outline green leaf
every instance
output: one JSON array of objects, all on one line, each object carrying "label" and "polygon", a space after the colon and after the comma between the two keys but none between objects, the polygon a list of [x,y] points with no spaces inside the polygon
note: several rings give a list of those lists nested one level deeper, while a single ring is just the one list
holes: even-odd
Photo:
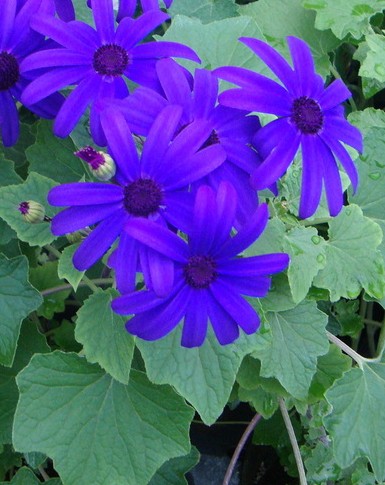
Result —
[{"label": "green leaf", "polygon": [[57,212],[49,205],[46,200],[48,192],[55,184],[55,182],[36,173],[31,173],[28,178],[24,183],[0,188],[0,216],[8,223],[11,228],[15,230],[19,239],[32,245],[43,246],[51,242],[55,239],[50,230],[50,224],[44,222],[39,224],[30,224],[24,221],[23,217],[18,210],[19,205],[22,201],[33,200],[43,205],[46,209],[47,216],[51,217]]},{"label": "green leaf", "polygon": [[41,120],[38,124],[37,138],[34,144],[26,149],[26,156],[30,163],[29,168],[29,172],[36,172],[49,178],[57,182],[64,183],[78,181],[84,177],[89,177],[89,173],[86,168],[79,158],[74,155],[76,148],[71,139],[69,138],[64,139],[55,137],[52,131],[52,122],[45,120]]},{"label": "green leaf", "polygon": [[129,385],[125,386],[115,381],[96,365],[92,365],[76,354],[55,352],[48,355],[34,355],[28,367],[17,376],[20,398],[15,417],[14,432],[14,447],[20,451],[42,451],[54,460],[55,467],[66,485],[104,485],[108,483],[122,483],[130,485],[145,484],[165,461],[189,452],[188,428],[194,413],[170,387],[152,385],[142,372],[132,371]]},{"label": "green leaf", "polygon": [[228,400],[241,362],[244,356],[251,351],[254,342],[255,336],[241,337],[239,341],[231,345],[221,346],[217,341],[211,329],[202,347],[192,348],[185,348],[180,345],[181,329],[177,328],[170,334],[161,340],[153,342],[148,342],[138,339],[136,343],[143,357],[149,379],[156,384],[170,384],[185,398],[193,405],[205,423],[209,425],[214,423],[223,410]]},{"label": "green leaf", "polygon": [[314,400],[319,400],[323,398],[326,390],[330,388],[336,379],[340,378],[343,374],[351,368],[351,360],[348,356],[344,355],[338,347],[334,345],[330,345],[328,353],[319,357],[317,365],[317,371],[313,378],[309,392],[310,397]]},{"label": "green leaf", "polygon": [[85,273],[85,271],[78,271],[74,266],[72,260],[73,255],[75,251],[76,251],[80,244],[72,244],[74,245],[67,246],[62,252],[58,265],[58,274],[59,278],[67,280],[72,286],[75,292],[81,280]]},{"label": "green leaf", "polygon": [[[381,82],[375,79],[370,75],[370,77],[365,77],[366,71],[369,73],[369,70],[361,67],[359,73],[361,77],[362,83],[362,90],[364,97],[368,99],[374,96],[378,92],[385,88],[385,82]],[[362,65],[365,61],[367,56],[371,49],[367,42],[361,42],[356,50],[353,55],[353,59],[358,60]],[[353,113],[354,116],[357,113],[362,113],[362,111],[358,111]]]},{"label": "green leaf", "polygon": [[[315,13],[302,7],[302,0],[258,0],[260,1],[239,7],[240,15],[248,15],[254,19],[271,45],[282,52],[284,55],[288,56],[288,52],[286,44],[286,37],[292,35],[300,38],[306,41],[311,48],[316,67],[319,73],[325,76],[329,74],[330,65],[330,61],[328,53],[334,50],[341,42],[329,31],[319,32],[314,28],[315,18]],[[272,12],[274,12],[274,21],[272,21]]]},{"label": "green leaf", "polygon": [[[385,233],[385,214],[383,209],[385,202],[385,113],[381,110],[376,110],[371,107],[363,111],[353,113],[349,116],[349,120],[360,129],[363,135],[364,143],[364,152],[357,162],[357,168],[359,173],[360,181],[359,190],[353,195],[349,194],[349,200],[354,203],[360,206],[365,216],[370,218],[379,224]],[[384,238],[379,248],[385,257],[385,242]]]},{"label": "green leaf", "polygon": [[78,312],[77,317],[75,331],[75,336],[76,340],[83,344],[86,357],[90,363],[97,363],[115,379],[124,384],[128,384],[134,348],[134,339],[125,329],[125,323],[126,319],[114,313],[111,308],[111,300],[119,294],[114,290],[111,289],[106,291],[99,290],[89,297]]},{"label": "green leaf", "polygon": [[316,17],[315,28],[322,30],[331,29],[334,34],[340,39],[344,39],[350,33],[355,39],[359,39],[365,34],[371,32],[370,19],[377,13],[385,9],[385,0],[376,0],[374,3],[373,0],[341,0],[304,0],[303,4],[305,8],[316,10]]},{"label": "green leaf", "polygon": [[[34,287],[41,291],[63,285],[65,282],[58,277],[58,261],[49,261],[44,264],[35,268],[31,268],[30,273],[30,281]],[[65,311],[65,301],[71,292],[71,288],[66,290],[58,291],[45,295],[42,305],[38,308],[38,315],[43,316],[48,319],[52,319],[55,313],[59,313]]]},{"label": "green leaf", "polygon": [[13,363],[22,320],[40,305],[42,301],[40,294],[28,283],[28,265],[27,258],[23,256],[18,257],[9,260],[4,256],[0,254],[0,301],[1,315],[0,338],[0,364],[10,367]]},{"label": "green leaf", "polygon": [[0,482],[0,485],[39,485],[43,483],[50,485],[61,485],[61,480],[56,478],[41,482],[36,476],[32,470],[26,467],[21,467],[17,472],[10,482]]},{"label": "green leaf", "polygon": [[363,77],[372,78],[383,84],[385,81],[385,36],[373,33],[367,35],[365,38],[367,49],[366,56],[359,70],[359,75]]},{"label": "green leaf", "polygon": [[169,10],[170,15],[173,17],[178,14],[184,15],[191,18],[197,18],[204,24],[219,20],[238,16],[237,7],[234,0],[196,0],[192,3],[191,0],[174,0]]},{"label": "green leaf", "polygon": [[248,390],[241,387],[238,390],[238,396],[239,400],[243,402],[247,402],[254,408],[257,413],[261,414],[264,419],[269,419],[278,410],[278,405],[277,396],[267,391],[261,387],[252,390]]},{"label": "green leaf", "polygon": [[326,264],[325,249],[326,246],[323,238],[319,236],[316,229],[311,227],[295,227],[286,234],[283,243],[283,248],[290,256],[290,263],[288,271],[288,278],[294,302],[298,303],[303,300],[306,296],[315,276],[316,276],[320,269],[324,268]]},{"label": "green leaf", "polygon": [[283,387],[294,397],[298,399],[306,398],[313,377],[317,367],[317,357],[324,354],[328,351],[329,346],[325,331],[325,327],[327,323],[327,316],[318,310],[315,303],[304,301],[293,309],[278,313],[269,313],[267,330],[259,334],[255,352],[251,354],[261,360],[261,377],[273,377],[279,380]]},{"label": "green leaf", "polygon": [[35,324],[28,320],[23,323],[21,330],[14,362],[12,367],[8,368],[0,366],[0,443],[12,443],[12,427],[14,414],[19,395],[15,380],[16,376],[28,363],[34,353],[44,353],[50,351],[45,339],[36,329]]},{"label": "green leaf", "polygon": [[361,368],[355,368],[349,371],[340,379],[335,382],[333,386],[326,394],[326,398],[333,408],[333,412],[324,418],[324,423],[332,438],[334,446],[334,452],[337,464],[344,468],[350,465],[359,457],[368,457],[377,480],[380,481],[385,479],[385,463],[384,459],[385,437],[385,431],[383,424],[385,417],[385,408],[383,404],[385,400],[385,364],[368,364],[364,363]]},{"label": "green leaf", "polygon": [[[291,447],[287,430],[280,411],[277,411],[269,420],[261,420],[256,427],[252,437],[253,444],[258,445],[269,445],[275,448],[284,447]],[[292,419],[292,423],[297,436],[300,436],[301,432],[301,426],[297,419]]]},{"label": "green leaf", "polygon": [[22,178],[15,172],[14,166],[14,162],[4,159],[2,159],[0,163],[0,186],[5,186],[18,184],[23,182]]},{"label": "green leaf", "polygon": [[23,455],[18,453],[14,452],[12,445],[6,445],[4,446],[0,446],[0,479],[4,480],[7,474],[10,469],[18,468],[22,466],[22,461]]},{"label": "green leaf", "polygon": [[190,453],[185,456],[174,458],[168,461],[158,470],[149,483],[149,485],[188,485],[184,475],[198,463],[199,459],[199,451],[194,447],[192,447]]},{"label": "green leaf", "polygon": [[330,301],[337,301],[342,297],[350,299],[356,298],[363,288],[371,296],[378,298],[383,297],[385,287],[384,264],[381,254],[377,249],[382,240],[383,235],[380,227],[370,219],[364,216],[359,206],[351,205],[342,209],[340,214],[329,222],[329,238],[326,244],[326,265],[314,279],[314,286],[330,290]]},{"label": "green leaf", "polygon": [[[259,38],[265,40],[259,28],[253,20],[249,17],[239,17],[217,21],[204,25],[197,19],[191,19],[185,16],[176,15],[170,27],[162,38],[163,40],[180,42],[193,48],[202,60],[201,68],[214,68],[226,65],[234,65],[243,67],[260,72],[267,73],[268,69],[248,48],[238,41],[239,37],[243,36]],[[189,62],[184,64],[194,70],[197,67],[195,63]]]},{"label": "green leaf", "polygon": [[35,138],[35,127],[36,126],[21,122],[20,125],[20,134],[19,138],[17,142],[14,146],[6,148],[7,147],[3,147],[2,150],[4,158],[13,162],[19,167],[26,163],[26,157],[25,153],[27,148],[34,142]]}]

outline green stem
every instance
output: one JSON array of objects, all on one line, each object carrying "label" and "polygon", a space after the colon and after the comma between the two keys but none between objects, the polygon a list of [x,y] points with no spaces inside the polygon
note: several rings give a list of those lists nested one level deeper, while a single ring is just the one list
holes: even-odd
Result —
[{"label": "green stem", "polygon": [[327,336],[330,342],[334,343],[336,345],[344,352],[348,355],[362,368],[362,364],[365,362],[369,361],[369,359],[367,359],[358,354],[357,352],[347,345],[337,337],[332,334],[328,331],[326,331]]},{"label": "green stem", "polygon": [[[78,286],[81,287],[89,286],[95,292],[98,288],[98,286],[108,285],[114,282],[114,278],[100,278],[91,280],[88,278],[86,279],[89,281],[81,281]],[[41,291],[41,294],[43,297],[69,289],[73,289],[72,285],[68,284],[63,284],[55,287],[49,288]],[[84,276],[83,279],[84,280]]]},{"label": "green stem", "polygon": [[284,399],[280,397],[279,401],[279,405],[282,415],[289,437],[293,450],[297,467],[299,473],[300,485],[307,485],[306,475],[300,451],[295,434],[294,429],[292,425]]},{"label": "green stem", "polygon": [[232,457],[229,465],[226,472],[222,485],[229,485],[235,466],[240,454],[250,435],[260,420],[262,416],[257,413],[248,425],[241,438],[236,448]]},{"label": "green stem", "polygon": [[50,480],[50,478],[48,474],[47,474],[42,466],[39,466],[38,469],[39,472],[45,482],[49,480]]},{"label": "green stem", "polygon": [[383,353],[385,348],[385,319],[382,323],[382,326],[380,332],[379,339],[378,337],[377,350],[376,355],[378,360],[381,359]]}]

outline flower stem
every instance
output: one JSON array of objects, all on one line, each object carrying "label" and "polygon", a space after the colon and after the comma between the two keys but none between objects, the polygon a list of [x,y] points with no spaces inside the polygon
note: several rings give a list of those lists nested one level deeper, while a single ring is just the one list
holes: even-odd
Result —
[{"label": "flower stem", "polygon": [[282,415],[289,437],[293,450],[299,474],[300,481],[300,485],[307,485],[306,475],[301,455],[300,451],[295,434],[294,429],[292,425],[284,399],[280,397],[279,401],[279,405]]},{"label": "flower stem", "polygon": [[250,435],[260,420],[262,415],[256,414],[248,425],[241,438],[235,450],[228,467],[223,481],[221,485],[229,485],[231,477],[233,473],[236,463],[243,448]]},{"label": "flower stem", "polygon": [[354,350],[338,338],[328,331],[326,331],[329,341],[335,344],[336,345],[344,352],[348,355],[361,367],[364,362],[369,360],[360,355]]},{"label": "flower stem", "polygon": [[[88,282],[84,281],[81,281],[78,286],[81,287],[88,286],[94,291],[98,289],[98,286],[108,285],[114,282],[113,278],[101,278],[90,280],[92,279],[87,278]],[[49,288],[41,291],[41,295],[44,297],[49,295],[73,288],[71,284],[63,284],[55,287]],[[84,280],[84,276],[83,279]]]}]

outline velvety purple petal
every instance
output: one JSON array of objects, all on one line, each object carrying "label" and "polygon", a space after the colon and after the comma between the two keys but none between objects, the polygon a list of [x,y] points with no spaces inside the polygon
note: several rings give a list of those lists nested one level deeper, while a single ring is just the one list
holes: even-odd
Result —
[{"label": "velvety purple petal", "polygon": [[108,144],[111,153],[116,162],[123,181],[126,183],[139,177],[140,173],[140,166],[136,147],[127,123],[123,115],[119,111],[107,109],[101,115],[101,122]]},{"label": "velvety purple petal", "polygon": [[71,207],[62,211],[53,218],[51,228],[53,235],[64,235],[78,230],[99,222],[103,219],[111,216],[118,211],[120,214],[121,204],[116,203],[110,204],[91,206]]},{"label": "velvety purple petal", "polygon": [[234,140],[226,139],[221,142],[221,146],[225,149],[227,155],[227,159],[231,161],[235,165],[249,174],[253,173],[258,167],[261,163],[261,160],[257,152],[250,147],[246,145],[242,145],[239,141],[237,142]]},{"label": "velvety purple petal", "polygon": [[102,44],[106,44],[113,43],[115,31],[114,26],[114,18],[113,5],[112,0],[92,0],[92,10],[96,28],[101,42]]},{"label": "velvety purple petal", "polygon": [[88,46],[90,53],[92,59],[94,53],[100,45],[100,40],[98,34],[93,27],[81,21],[72,21],[71,24],[71,29],[73,34],[81,41]]},{"label": "velvety purple petal", "polygon": [[165,256],[179,262],[185,262],[189,256],[188,247],[184,241],[170,230],[155,222],[142,218],[131,218],[127,223],[124,230],[132,237],[147,246],[159,252]]},{"label": "velvety purple petal", "polygon": [[208,323],[207,294],[206,290],[197,290],[195,291],[191,291],[191,296],[186,311],[183,328],[181,343],[183,347],[191,348],[201,346],[206,338]]},{"label": "velvety purple petal", "polygon": [[99,87],[103,81],[98,74],[94,74],[82,80],[79,84],[71,93],[63,104],[55,120],[53,129],[55,136],[64,137],[68,136],[75,127],[79,120],[86,110],[89,104],[94,100],[98,93]]},{"label": "velvety purple petal", "polygon": [[66,98],[59,93],[53,93],[37,103],[32,105],[28,105],[28,109],[43,118],[50,119],[54,119]]},{"label": "velvety purple petal", "polygon": [[86,238],[75,252],[73,258],[73,264],[79,271],[83,271],[89,268],[105,254],[117,238],[122,230],[125,217],[122,213],[117,213],[102,221]]},{"label": "velvety purple petal", "polygon": [[143,11],[145,11],[159,8],[158,0],[141,0],[141,4]]},{"label": "velvety purple petal", "polygon": [[209,137],[212,131],[212,125],[208,122],[204,120],[198,120],[191,123],[186,127],[175,137],[166,154],[164,163],[166,167],[172,166],[177,162],[182,163],[184,159],[199,150]]},{"label": "velvety purple petal", "polygon": [[59,17],[66,22],[70,21],[75,20],[75,11],[71,0],[55,0],[55,6]]},{"label": "velvety purple petal", "polygon": [[98,107],[98,100],[94,100],[94,101],[90,106],[90,110],[89,125],[92,138],[97,145],[103,147],[107,146],[107,140],[105,136],[104,131],[101,125],[100,115],[102,111]]},{"label": "velvety purple petal", "polygon": [[267,276],[263,276],[248,278],[238,276],[230,275],[232,276],[226,275],[226,276],[221,274],[220,278],[225,284],[233,289],[233,291],[243,295],[261,298],[265,296],[268,292],[271,284],[271,279]]},{"label": "velvety purple petal", "polygon": [[131,17],[134,15],[136,7],[136,0],[120,0],[118,10],[117,18],[117,22],[121,22],[122,19],[126,17]]},{"label": "velvety purple petal", "polygon": [[193,222],[190,230],[188,233],[190,250],[193,255],[200,254],[208,254],[214,241],[217,230],[217,225],[219,221],[218,217],[215,194],[213,190],[209,187],[204,185],[199,188],[196,194],[194,207]]},{"label": "velvety purple petal", "polygon": [[185,191],[167,191],[164,195],[164,204],[166,208],[162,213],[165,219],[176,228],[185,233],[190,229],[193,211],[193,202],[194,204],[193,194]]},{"label": "velvety purple petal", "polygon": [[15,103],[14,99],[8,91],[0,91],[0,117],[1,115],[0,123],[1,133],[2,139],[4,146],[9,147],[15,144],[19,136],[19,118],[17,109]]},{"label": "velvety purple petal", "polygon": [[270,122],[256,132],[253,138],[253,144],[257,150],[260,155],[264,158],[266,158],[274,148],[278,146],[282,139],[288,137],[293,136],[293,129],[289,122],[287,118],[279,118]]},{"label": "velvety purple petal", "polygon": [[71,27],[71,23],[67,23],[57,18],[45,15],[34,15],[31,20],[31,27],[40,33],[52,39],[64,47],[74,51],[78,51],[80,53],[86,53],[91,54],[94,48],[95,47],[84,42],[82,38],[76,35],[77,29],[75,33]]},{"label": "velvety purple petal", "polygon": [[321,138],[329,147],[338,159],[349,177],[352,184],[353,190],[356,191],[358,184],[358,174],[357,169],[351,157],[343,145],[339,141],[334,139],[332,136],[328,136],[326,132],[321,134]]},{"label": "velvety purple petal", "polygon": [[263,88],[268,90],[270,86],[273,90],[277,89],[277,85],[281,90],[285,88],[283,88],[274,81],[260,74],[245,68],[232,66],[227,66],[216,68],[213,72],[214,75],[226,81],[237,85],[243,88],[247,88],[252,89],[256,86],[258,87],[260,82]]},{"label": "velvety purple petal", "polygon": [[127,78],[136,83],[143,86],[153,89],[157,91],[161,91],[161,86],[155,68],[157,61],[156,59],[133,59],[129,64],[127,68],[124,73]]},{"label": "velvety purple petal", "polygon": [[22,102],[27,105],[34,104],[51,94],[60,90],[71,84],[76,83],[88,74],[92,72],[88,68],[70,67],[63,68],[56,68],[40,76],[35,80],[30,83],[24,91],[22,97]]},{"label": "velvety purple petal", "polygon": [[119,314],[126,315],[134,314],[138,314],[149,310],[157,307],[164,304],[164,298],[159,298],[153,291],[145,290],[133,292],[114,299],[111,304],[113,311]]},{"label": "velvety purple petal", "polygon": [[183,106],[187,105],[188,106],[191,101],[191,89],[189,83],[181,66],[179,66],[172,58],[165,58],[157,62],[156,68],[162,88],[169,103]]},{"label": "velvety purple petal", "polygon": [[320,138],[318,145],[318,150],[322,158],[324,170],[324,184],[327,202],[328,202],[329,212],[332,217],[334,217],[339,214],[343,206],[343,189],[337,164],[332,152],[328,146]]},{"label": "velvety purple petal", "polygon": [[221,165],[226,160],[226,152],[218,143],[198,151],[197,153],[187,158],[182,159],[179,165],[174,164],[172,171],[165,175],[162,182],[164,186],[167,190],[171,190],[183,188],[207,175]]},{"label": "velvety purple petal", "polygon": [[224,275],[248,279],[274,274],[282,271],[286,269],[289,263],[289,256],[285,253],[274,253],[272,254],[266,254],[243,258],[239,258],[218,262],[218,271],[221,276]]},{"label": "velvety purple petal", "polygon": [[119,42],[125,49],[130,50],[141,41],[161,24],[169,19],[169,15],[164,13],[159,10],[146,12],[138,18],[133,21],[135,22],[126,22],[125,18],[120,24],[121,26],[125,21],[124,29],[120,29],[120,35]]},{"label": "velvety purple petal", "polygon": [[150,129],[143,147],[141,158],[142,169],[150,178],[159,172],[159,168],[162,163],[171,141],[179,124],[182,113],[182,107],[172,105],[164,108],[161,113],[157,116]]},{"label": "velvety purple petal", "polygon": [[321,107],[323,111],[326,111],[333,108],[352,96],[349,90],[341,80],[337,79],[332,82],[323,92],[318,98],[317,101]]},{"label": "velvety purple petal", "polygon": [[77,206],[101,204],[107,204],[122,201],[123,199],[123,191],[121,187],[111,184],[91,182],[81,182],[77,183],[62,184],[51,189],[48,195],[47,199],[50,205],[57,206]]},{"label": "velvety purple petal", "polygon": [[288,90],[297,93],[298,89],[296,85],[297,80],[291,67],[283,57],[272,47],[268,44],[258,39],[241,37],[239,40],[249,47],[258,57],[260,57],[271,70],[281,81]]},{"label": "velvety purple petal", "polygon": [[229,236],[235,220],[238,202],[237,193],[235,189],[230,183],[224,181],[219,184],[216,196],[216,205],[218,221],[221,221],[217,225],[215,239],[217,245],[220,246]]},{"label": "velvety purple petal", "polygon": [[59,49],[48,49],[41,51],[35,52],[22,61],[20,68],[21,73],[31,70],[46,67],[66,66],[91,65],[91,60],[89,55],[76,52],[61,48]]},{"label": "velvety purple petal", "polygon": [[310,48],[304,41],[293,36],[288,36],[287,39],[288,44],[293,62],[294,70],[297,77],[298,87],[302,95],[311,96],[313,89],[313,82],[315,74],[314,63]]},{"label": "velvety purple petal", "polygon": [[219,105],[215,109],[210,117],[214,124],[217,133],[221,141],[226,138],[240,140],[250,143],[255,134],[261,127],[259,119],[257,115],[246,116],[247,112]]},{"label": "velvety purple petal", "polygon": [[194,114],[195,118],[207,118],[216,105],[218,93],[218,80],[211,72],[203,69],[196,69],[194,79],[194,88],[193,92]]},{"label": "velvety purple petal", "polygon": [[6,45],[9,37],[13,31],[15,15],[16,15],[16,1],[3,1],[1,6],[0,23],[0,46],[2,47]]},{"label": "velvety purple petal", "polygon": [[[35,14],[41,5],[41,0],[31,0],[24,3],[18,11],[13,24],[11,22],[12,30],[5,43],[0,42],[0,46],[5,49],[9,49],[9,53],[11,51],[16,55],[23,57],[36,48],[34,44],[41,44],[41,39],[39,34],[33,35],[30,27],[30,23],[32,15]],[[7,2],[11,4],[13,2]]]},{"label": "velvety purple petal", "polygon": [[149,340],[150,341],[162,338],[177,326],[184,314],[189,301],[190,292],[189,288],[184,287],[180,292],[176,294],[172,300],[167,299],[164,304],[153,309],[137,315],[127,322],[126,327],[127,331],[145,340]]},{"label": "velvety purple petal", "polygon": [[221,345],[226,345],[231,343],[235,341],[239,336],[239,328],[237,324],[233,318],[225,311],[221,305],[219,305],[214,297],[210,295],[207,300],[208,302],[208,315],[215,334],[218,341]]},{"label": "velvety purple petal", "polygon": [[120,233],[119,243],[116,252],[115,276],[118,290],[122,294],[131,292],[135,290],[136,278],[136,274],[138,263],[138,243],[123,231]]},{"label": "velvety purple petal", "polygon": [[331,134],[336,138],[344,143],[349,145],[356,149],[357,151],[362,152],[363,150],[363,146],[362,135],[358,128],[352,125],[346,121],[343,117],[339,116],[329,116],[329,113],[324,119],[324,129],[320,136],[322,137],[324,133]]},{"label": "velvety purple petal", "polygon": [[260,325],[260,318],[254,309],[245,299],[240,296],[232,289],[231,285],[228,285],[222,281],[217,280],[209,286],[211,292],[218,303],[225,310],[243,330],[247,334],[252,334],[256,332]]},{"label": "velvety purple petal", "polygon": [[313,215],[317,209],[319,204],[322,192],[322,183],[323,177],[328,176],[324,172],[324,168],[322,155],[319,151],[318,137],[311,135],[304,135],[301,140],[302,156],[302,174],[301,193],[299,209],[299,216],[304,219]]},{"label": "velvety purple petal", "polygon": [[201,61],[194,50],[187,46],[176,42],[159,41],[157,42],[149,42],[135,46],[131,51],[132,55],[134,59],[158,59],[166,57],[177,57],[191,60],[199,63]]},{"label": "velvety purple petal", "polygon": [[267,91],[256,89],[244,89],[231,89],[220,94],[219,97],[219,102],[223,105],[243,110],[274,114],[278,116],[289,116],[291,109],[291,101],[285,90],[282,96],[277,93],[273,93],[271,94]]},{"label": "velvety purple petal", "polygon": [[294,158],[298,150],[301,138],[301,134],[293,129],[282,133],[283,137],[280,143],[273,150],[251,176],[251,183],[255,189],[260,190],[268,187],[274,183],[284,174]]},{"label": "velvety purple petal", "polygon": [[164,297],[168,295],[173,287],[174,279],[174,264],[173,260],[147,247],[151,284],[152,290],[160,297]]},{"label": "velvety purple petal", "polygon": [[227,258],[233,257],[239,254],[252,244],[258,238],[265,228],[268,220],[268,209],[266,204],[261,204],[255,212],[255,213],[251,215],[249,220],[242,227],[235,236],[230,239],[220,248],[218,248],[217,254],[217,258],[224,260]]}]

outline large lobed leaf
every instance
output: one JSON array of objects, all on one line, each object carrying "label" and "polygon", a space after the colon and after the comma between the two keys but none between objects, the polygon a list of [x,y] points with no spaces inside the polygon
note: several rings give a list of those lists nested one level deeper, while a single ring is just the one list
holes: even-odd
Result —
[{"label": "large lobed leaf", "polygon": [[28,366],[17,377],[20,399],[15,416],[14,433],[14,448],[24,451],[41,451],[53,458],[55,467],[66,485],[104,485],[108,483],[123,483],[129,485],[146,485],[154,473],[165,461],[189,452],[188,428],[193,416],[193,410],[169,387],[152,385],[143,373],[132,370],[129,384],[125,386],[115,381],[98,366],[90,364],[76,354],[56,352],[47,355],[35,355]]},{"label": "large lobed leaf", "polygon": [[22,256],[14,258],[9,260],[0,253],[0,302],[1,314],[0,337],[0,364],[7,366],[11,366],[14,358],[22,321],[29,313],[38,308],[42,301],[42,299],[38,291],[29,284],[28,279],[28,263],[26,257]]}]

